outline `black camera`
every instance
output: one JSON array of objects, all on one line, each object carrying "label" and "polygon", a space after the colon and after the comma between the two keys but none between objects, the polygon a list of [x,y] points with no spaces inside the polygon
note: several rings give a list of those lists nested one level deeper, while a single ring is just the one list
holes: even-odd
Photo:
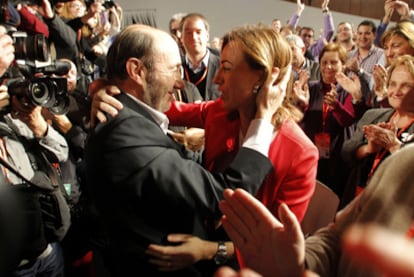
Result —
[{"label": "black camera", "polygon": [[[7,30],[9,35],[13,38],[15,50],[15,59],[12,65],[0,80],[1,82],[5,81],[10,95],[15,95],[17,98],[25,103],[30,103],[36,106],[41,106],[56,114],[63,114],[68,111],[70,102],[67,90],[67,79],[60,77],[55,77],[64,75],[68,73],[71,67],[70,63],[57,61],[51,63],[49,44],[45,36],[41,34],[29,35],[24,32],[20,32],[8,24],[8,0],[0,0],[1,7],[0,14],[1,15],[0,22]],[[2,108],[2,112],[11,112],[11,107]]]},{"label": "black camera", "polygon": [[115,6],[115,3],[111,0],[105,0],[103,3],[103,7],[104,5],[105,9],[109,9]]},{"label": "black camera", "polygon": [[29,35],[25,32],[17,31],[9,28],[8,34],[13,38],[15,50],[15,60],[26,60],[35,61],[35,60],[44,62],[48,61],[50,57],[49,46],[48,42],[45,36],[41,34]]},{"label": "black camera", "polygon": [[14,95],[21,101],[21,99],[29,99],[32,104],[36,106],[41,106],[47,108],[51,112],[55,114],[64,114],[68,111],[69,105],[69,99],[67,95],[67,86],[65,78],[55,77],[38,77],[30,80],[22,78],[9,80],[8,85],[8,90],[10,95]]},{"label": "black camera", "polygon": [[[56,77],[53,75],[64,75],[69,71],[71,66],[70,63],[61,61],[39,67],[27,64],[19,65],[18,67],[23,76],[7,79],[6,85],[8,86],[8,91],[11,96],[14,95],[19,99],[29,99],[30,103],[36,106],[41,106],[46,108],[51,112],[55,114],[64,114],[68,111],[70,102],[67,90],[67,82],[66,78],[60,77]],[[41,76],[35,78],[40,72]]]}]

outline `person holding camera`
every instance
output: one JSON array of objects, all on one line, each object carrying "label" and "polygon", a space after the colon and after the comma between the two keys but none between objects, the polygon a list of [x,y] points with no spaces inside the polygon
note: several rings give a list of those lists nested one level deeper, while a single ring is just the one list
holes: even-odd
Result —
[{"label": "person holding camera", "polygon": [[[29,184],[24,180],[35,183],[35,176],[39,177],[38,172],[42,171],[45,178],[50,175],[37,163],[39,155],[45,155],[49,162],[59,162],[68,159],[68,146],[66,140],[46,122],[41,113],[42,107],[33,105],[26,97],[18,98],[6,85],[2,85],[0,91],[0,156],[1,160],[0,173],[0,192],[9,191],[0,198],[3,199],[7,196],[12,201],[1,201],[0,214],[1,231],[0,236],[0,256],[2,260],[0,264],[0,276],[63,276],[64,268],[62,252],[60,248],[59,240],[53,241],[46,238],[45,222],[40,209],[37,198],[30,199],[29,203],[23,202],[23,197],[20,189],[23,183]],[[3,78],[14,58],[14,47],[11,39],[6,33],[6,29],[1,25],[0,30],[0,73]],[[61,235],[66,233],[68,226],[67,224]],[[15,170],[10,170],[9,166]],[[44,179],[45,182],[51,180]]]}]

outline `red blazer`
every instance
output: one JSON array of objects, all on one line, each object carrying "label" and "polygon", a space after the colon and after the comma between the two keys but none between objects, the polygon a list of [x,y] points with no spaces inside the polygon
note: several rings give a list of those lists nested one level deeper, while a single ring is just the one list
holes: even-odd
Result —
[{"label": "red blazer", "polygon": [[[273,162],[274,169],[268,176],[255,196],[278,218],[277,211],[280,203],[285,202],[301,222],[315,187],[318,157],[318,151],[316,147],[299,126],[293,120],[286,120],[282,125],[277,135],[271,144],[269,151],[269,159]],[[191,103],[173,102],[167,115],[172,125],[205,128],[204,166],[211,171],[221,170],[233,159],[239,148],[239,132],[240,124],[237,112],[230,113],[223,108],[222,101],[220,97],[214,101]]]}]

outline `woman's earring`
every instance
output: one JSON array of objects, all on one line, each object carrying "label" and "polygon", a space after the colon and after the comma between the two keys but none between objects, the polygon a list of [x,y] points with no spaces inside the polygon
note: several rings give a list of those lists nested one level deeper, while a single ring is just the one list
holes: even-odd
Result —
[{"label": "woman's earring", "polygon": [[259,92],[260,86],[259,85],[255,85],[253,88],[252,92],[253,94],[257,94]]}]

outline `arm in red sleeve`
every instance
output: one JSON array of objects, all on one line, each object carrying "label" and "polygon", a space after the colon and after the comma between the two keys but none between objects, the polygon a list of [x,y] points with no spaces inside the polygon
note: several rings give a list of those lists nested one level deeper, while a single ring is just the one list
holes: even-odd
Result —
[{"label": "arm in red sleeve", "polygon": [[343,104],[337,100],[336,101],[335,106],[332,112],[333,117],[337,120],[338,124],[344,127],[350,126],[352,124],[357,120],[356,118],[355,111],[354,107],[352,103],[352,96],[349,94],[347,94],[345,100]]},{"label": "arm in red sleeve", "polygon": [[19,12],[21,19],[21,23],[19,26],[19,30],[25,31],[30,34],[42,34],[46,37],[49,37],[49,30],[47,25],[38,17],[34,14],[29,11],[25,6],[22,6]]}]

